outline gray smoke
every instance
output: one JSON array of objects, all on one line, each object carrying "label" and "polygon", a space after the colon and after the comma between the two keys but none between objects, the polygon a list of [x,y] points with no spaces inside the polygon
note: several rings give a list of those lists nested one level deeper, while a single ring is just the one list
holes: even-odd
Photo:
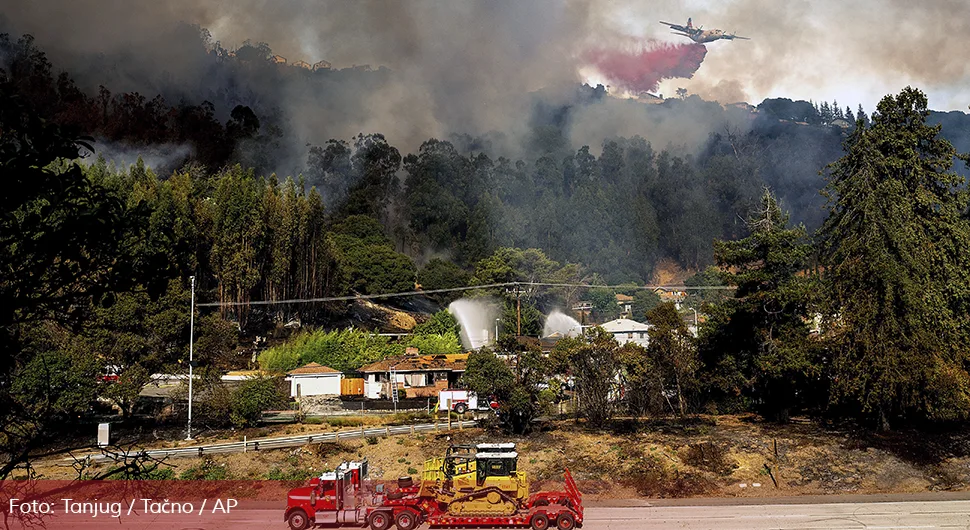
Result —
[{"label": "gray smoke", "polygon": [[[948,96],[970,78],[970,63],[964,61],[962,36],[970,30],[970,4],[957,0],[917,3],[901,0],[846,2],[824,0],[774,4],[747,0],[702,3],[690,8],[675,0],[595,2],[591,0],[408,1],[294,0],[282,3],[259,0],[35,0],[4,7],[6,31],[33,34],[57,67],[66,69],[90,92],[103,83],[115,92],[138,91],[150,97],[159,92],[171,103],[214,100],[279,109],[295,166],[304,155],[305,143],[321,145],[331,138],[349,139],[359,133],[381,132],[403,152],[412,152],[424,139],[462,133],[478,136],[497,131],[495,150],[514,156],[527,132],[535,91],[574,85],[587,73],[580,59],[583,51],[645,37],[676,41],[657,21],[682,22],[692,15],[695,22],[750,36],[753,41],[715,42],[695,79],[666,81],[660,90],[671,96],[677,87],[723,103],[777,96],[839,100],[853,107],[861,101],[870,109],[879,97],[909,83],[924,87],[937,107],[964,108],[966,104]],[[600,145],[604,137],[638,134],[657,144],[698,142],[727,125],[721,118],[656,116],[625,101],[605,100],[571,116],[571,140],[576,144]],[[213,66],[215,58],[202,52],[182,22],[205,27],[224,48],[235,49],[245,41],[264,42],[290,62],[327,60],[338,69],[362,65],[389,69],[383,74],[333,76],[322,82],[264,80],[241,69],[232,76]],[[219,108],[223,120],[229,108]]]}]

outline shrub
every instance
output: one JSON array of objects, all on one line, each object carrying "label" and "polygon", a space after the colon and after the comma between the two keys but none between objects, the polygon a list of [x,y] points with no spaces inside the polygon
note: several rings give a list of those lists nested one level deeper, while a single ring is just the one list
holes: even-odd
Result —
[{"label": "shrub", "polygon": [[264,410],[285,406],[288,400],[287,396],[283,388],[285,384],[282,379],[274,378],[253,378],[246,381],[232,392],[232,399],[230,413],[230,420],[235,427],[248,427],[256,425],[259,421]]},{"label": "shrub", "polygon": [[144,480],[173,480],[175,477],[175,472],[173,468],[169,467],[159,467],[145,474],[142,478]]},{"label": "shrub", "polygon": [[225,464],[218,464],[208,458],[198,465],[190,467],[184,470],[178,477],[182,480],[225,480],[228,476],[228,469]]},{"label": "shrub", "polygon": [[294,468],[284,471],[280,467],[275,467],[266,474],[266,480],[295,481],[303,481],[314,475],[314,472],[304,468]]}]

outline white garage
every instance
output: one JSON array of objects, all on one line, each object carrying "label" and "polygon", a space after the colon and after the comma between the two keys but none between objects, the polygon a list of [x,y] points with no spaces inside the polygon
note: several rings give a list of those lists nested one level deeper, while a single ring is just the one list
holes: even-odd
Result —
[{"label": "white garage", "polygon": [[291,383],[291,397],[319,395],[341,395],[341,381],[343,377],[342,373],[332,368],[312,362],[304,366],[288,372],[286,380]]}]

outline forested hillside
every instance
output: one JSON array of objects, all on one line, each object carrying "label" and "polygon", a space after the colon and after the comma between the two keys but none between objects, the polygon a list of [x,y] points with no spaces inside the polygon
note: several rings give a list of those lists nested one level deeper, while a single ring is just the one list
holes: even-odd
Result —
[{"label": "forested hillside", "polygon": [[[634,100],[613,100],[602,88],[536,92],[529,133],[511,150],[499,133],[425,140],[413,153],[403,152],[375,130],[351,138],[332,139],[297,149],[294,134],[268,88],[272,80],[304,87],[299,93],[326,101],[329,84],[349,84],[366,91],[366,84],[392,74],[367,69],[313,71],[272,63],[269,46],[246,44],[232,53],[210,42],[198,28],[182,27],[188,48],[207,64],[216,86],[230,84],[235,90],[202,91],[194,84],[178,92],[174,80],[156,75],[148,85],[159,89],[159,94],[112,93],[111,83],[124,84],[99,62],[83,75],[87,84],[102,72],[106,85],[88,93],[59,71],[27,37],[0,39],[0,55],[10,86],[37,114],[93,138],[95,151],[123,165],[142,155],[156,172],[149,178],[164,188],[185,185],[186,174],[198,181],[192,189],[210,189],[217,208],[232,208],[225,224],[214,225],[239,240],[213,242],[213,279],[220,301],[243,300],[317,294],[336,285],[329,280],[283,283],[281,266],[257,265],[241,256],[227,261],[226,253],[240,245],[257,254],[265,250],[277,261],[292,251],[295,267],[327,267],[321,242],[309,248],[305,245],[349,215],[366,215],[379,221],[387,238],[386,244],[421,267],[433,256],[470,270],[499,247],[542,248],[551,259],[584,265],[586,271],[612,283],[650,281],[658,259],[671,259],[686,269],[699,270],[712,263],[711,241],[736,237],[744,230],[739,220],[752,207],[763,186],[769,185],[796,222],[803,222],[811,231],[824,217],[820,170],[839,156],[846,131],[828,123],[854,114],[835,105],[767,100],[756,109],[742,106],[727,107],[692,97],[648,105]],[[614,111],[643,114],[643,135],[597,138],[595,144],[575,146],[576,131],[585,125],[586,109],[609,104]],[[652,130],[680,123],[692,132],[664,145],[647,142]],[[315,218],[305,231],[293,232],[295,212],[282,216],[273,210],[300,211],[300,219]],[[946,115],[947,131],[965,135],[961,113]],[[241,243],[258,235],[267,249]],[[272,177],[271,169],[290,167],[290,173]],[[94,166],[99,174],[108,173],[112,163]],[[358,252],[334,240],[343,252]],[[307,265],[303,252],[318,259]],[[306,153],[298,163],[293,153]]]}]

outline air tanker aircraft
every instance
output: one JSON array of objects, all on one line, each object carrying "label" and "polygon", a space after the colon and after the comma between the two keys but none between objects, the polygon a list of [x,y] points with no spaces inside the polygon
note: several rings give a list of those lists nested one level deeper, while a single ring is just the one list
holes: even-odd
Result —
[{"label": "air tanker aircraft", "polygon": [[706,43],[721,39],[728,40],[740,39],[749,40],[749,38],[726,33],[719,29],[703,30],[701,26],[697,28],[693,27],[691,18],[689,18],[685,27],[683,26],[661,21],[659,22],[668,26],[672,29],[674,34],[685,36],[697,43]]}]

